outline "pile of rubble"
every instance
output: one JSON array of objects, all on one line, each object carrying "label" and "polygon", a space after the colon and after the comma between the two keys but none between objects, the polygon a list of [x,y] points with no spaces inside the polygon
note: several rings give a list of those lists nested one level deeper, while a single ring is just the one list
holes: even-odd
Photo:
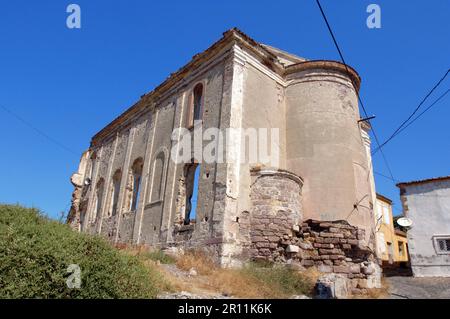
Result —
[{"label": "pile of rubble", "polygon": [[[349,290],[353,293],[364,293],[366,288],[374,288],[380,285],[380,268],[373,251],[364,244],[365,231],[357,228],[344,221],[323,222],[312,220],[308,220],[299,225],[294,225],[291,232],[279,236],[277,245],[271,245],[269,255],[267,247],[254,259],[263,259],[290,264],[293,267],[303,268],[316,267],[320,272],[337,275],[346,280]],[[256,242],[255,247],[262,246]]]}]

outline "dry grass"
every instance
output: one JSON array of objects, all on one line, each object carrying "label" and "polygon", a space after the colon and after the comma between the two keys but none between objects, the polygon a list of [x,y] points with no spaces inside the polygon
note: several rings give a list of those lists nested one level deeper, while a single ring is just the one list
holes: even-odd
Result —
[{"label": "dry grass", "polygon": [[281,267],[265,267],[255,264],[250,264],[241,269],[225,269],[217,267],[213,260],[201,251],[196,251],[192,250],[187,252],[178,258],[176,264],[178,268],[188,272],[192,267],[197,271],[198,275],[188,279],[172,278],[170,283],[177,289],[189,291],[193,293],[201,291],[209,291],[217,294],[230,295],[239,298],[287,298],[295,294],[311,295],[315,282],[320,274],[314,270],[310,270],[301,273]]},{"label": "dry grass", "polygon": [[215,270],[213,276],[210,277],[209,286],[225,295],[231,295],[240,298],[288,298],[293,295],[298,294],[303,294],[310,295],[314,286],[314,282],[304,274],[283,268],[263,268],[253,265],[249,265],[242,269],[223,269]]},{"label": "dry grass", "polygon": [[195,268],[198,274],[203,275],[211,275],[217,268],[217,266],[212,259],[208,256],[202,251],[196,250],[190,250],[183,255],[178,258],[176,262],[177,267],[188,272],[191,268]]},{"label": "dry grass", "polygon": [[[240,269],[224,269],[217,266],[212,259],[202,251],[196,250],[191,250],[175,259],[166,255],[162,252],[146,246],[125,246],[119,248],[124,250],[131,255],[137,256],[151,269],[157,269],[163,279],[157,283],[158,289],[170,292],[187,291],[194,294],[207,295],[226,295],[241,298],[254,299],[259,298],[270,299],[285,298],[302,294],[311,296],[316,282],[322,274],[314,267],[301,272],[290,270],[285,267],[252,263]],[[389,288],[387,281],[382,278],[382,288],[376,289],[368,289],[366,295],[354,295],[354,299],[383,299],[387,297]],[[193,268],[197,271],[198,276],[179,276],[160,264],[170,264],[175,263],[178,269],[187,272]]]},{"label": "dry grass", "polygon": [[[293,295],[302,295],[312,296],[314,292],[314,285],[322,274],[315,268],[310,268],[301,272],[290,270],[283,266],[274,267],[271,265],[249,264],[245,267],[241,269],[223,269],[214,264],[213,260],[200,251],[190,251],[177,259],[176,264],[178,268],[188,272],[192,267],[197,271],[198,275],[187,278],[176,277],[166,271],[166,277],[174,291],[187,291],[196,294],[211,295],[215,295],[219,294],[238,298],[253,299],[272,299],[289,298]],[[366,295],[356,295],[352,298],[359,299],[383,299],[387,297],[389,288],[388,283],[382,278],[382,288],[376,289],[368,289]]]},{"label": "dry grass", "polygon": [[260,281],[253,276],[249,276],[240,270],[224,269],[215,271],[215,275],[211,277],[210,283],[210,287],[226,295],[231,295],[240,298],[269,298],[272,293],[270,286]]},{"label": "dry grass", "polygon": [[148,246],[142,245],[133,245],[122,243],[115,243],[114,246],[115,248],[124,252],[130,255],[135,256],[140,254],[145,251],[148,251],[150,248]]},{"label": "dry grass", "polygon": [[162,251],[151,247],[146,245],[135,245],[131,246],[131,245],[125,246],[127,245],[121,245],[123,246],[115,247],[133,256],[137,256],[143,259],[148,259],[164,264],[171,264],[176,262],[176,259],[166,254]]},{"label": "dry grass", "polygon": [[316,269],[318,268],[313,267],[311,268],[309,268],[302,272],[301,271],[302,278],[303,276],[305,280],[311,283],[314,283],[314,285],[323,274]]}]

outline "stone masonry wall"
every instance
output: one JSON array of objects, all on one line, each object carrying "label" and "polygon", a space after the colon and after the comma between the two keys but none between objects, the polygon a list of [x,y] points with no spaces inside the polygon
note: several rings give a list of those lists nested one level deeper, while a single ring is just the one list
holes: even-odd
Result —
[{"label": "stone masonry wall", "polygon": [[252,209],[241,222],[241,238],[244,243],[247,238],[243,255],[249,259],[288,264],[295,268],[302,269],[316,266],[321,273],[336,274],[344,279],[349,291],[360,292],[367,288],[380,287],[380,268],[374,252],[365,243],[365,230],[351,225],[345,221],[326,221],[308,220],[302,221],[302,200],[301,191],[303,183],[299,177],[286,171],[266,169],[251,171],[254,178],[251,190]]},{"label": "stone masonry wall", "polygon": [[[226,187],[218,182],[215,186],[214,203],[214,214],[211,219],[197,220],[193,221],[188,225],[183,225],[183,214],[179,213],[175,218],[171,235],[172,241],[163,245],[166,252],[176,251],[177,252],[189,250],[201,250],[220,265],[221,261],[221,254],[223,243],[223,213],[226,194]],[[177,208],[181,213],[184,209],[184,204],[180,204],[184,199],[177,201]],[[178,197],[185,196],[185,192],[181,192]]]},{"label": "stone masonry wall", "polygon": [[241,234],[241,238],[248,238],[250,242],[244,244],[244,252],[248,252],[250,256],[256,259],[263,259],[276,260],[280,257],[279,248],[280,235],[292,233],[292,226],[300,224],[302,219],[301,198],[301,190],[302,182],[300,178],[285,171],[265,169],[251,171],[255,179],[251,189],[251,195],[252,209],[245,219],[250,219],[243,225],[249,225],[249,227],[242,227]]},{"label": "stone masonry wall", "polygon": [[[345,221],[338,221],[324,222],[312,220],[308,220],[298,225],[294,225],[288,230],[275,236],[268,237],[271,254],[266,254],[266,248],[259,248],[252,257],[258,260],[264,259],[268,261],[287,263],[293,267],[299,269],[315,267],[322,273],[338,274],[347,280],[350,290],[355,293],[362,292],[368,288],[375,288],[380,286],[380,268],[374,252],[362,244],[365,235],[364,230],[352,226]],[[256,238],[253,244],[257,247],[261,247],[260,239]]]},{"label": "stone masonry wall", "polygon": [[380,270],[375,254],[370,248],[364,245],[365,231],[349,224],[347,221],[340,221],[324,222],[312,220],[307,220],[301,224],[301,227],[293,226],[293,236],[284,235],[280,243],[280,250],[283,249],[284,253],[284,258],[292,263],[298,263],[304,267],[309,267],[316,266],[318,270],[324,273],[332,273],[339,274],[351,280],[352,289],[361,289],[378,287],[380,278],[379,274]]}]

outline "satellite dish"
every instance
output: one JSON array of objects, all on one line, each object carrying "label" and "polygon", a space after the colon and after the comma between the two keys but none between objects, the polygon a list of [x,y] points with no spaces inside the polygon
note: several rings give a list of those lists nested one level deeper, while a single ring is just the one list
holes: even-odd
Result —
[{"label": "satellite dish", "polygon": [[397,219],[397,224],[403,227],[411,227],[413,223],[411,219],[404,217]]}]

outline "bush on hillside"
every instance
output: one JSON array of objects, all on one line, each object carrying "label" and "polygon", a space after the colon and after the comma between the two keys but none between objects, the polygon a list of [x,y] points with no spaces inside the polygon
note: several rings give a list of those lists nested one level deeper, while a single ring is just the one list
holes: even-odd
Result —
[{"label": "bush on hillside", "polygon": [[[0,298],[154,298],[164,283],[157,270],[143,263],[139,258],[117,250],[104,240],[98,237],[78,233],[73,231],[67,226],[51,220],[43,216],[38,210],[9,205],[0,205]],[[71,274],[66,271],[71,263],[79,266],[81,270],[81,289],[69,288],[66,282]]]}]

